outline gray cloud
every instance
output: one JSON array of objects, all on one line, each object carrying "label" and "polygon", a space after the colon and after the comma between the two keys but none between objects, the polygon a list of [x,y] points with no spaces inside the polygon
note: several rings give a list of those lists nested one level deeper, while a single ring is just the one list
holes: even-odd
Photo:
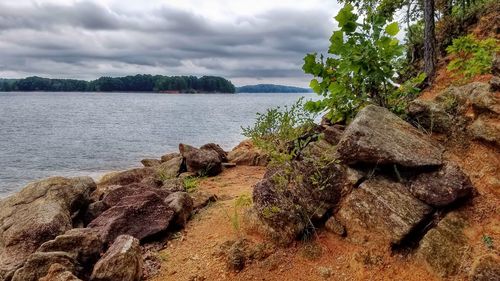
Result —
[{"label": "gray cloud", "polygon": [[153,9],[128,11],[114,10],[107,6],[88,1],[81,1],[66,5],[50,3],[42,4],[14,5],[0,4],[0,76],[19,77],[30,75],[58,77],[92,79],[102,75],[123,75],[141,73],[176,75],[222,75],[239,84],[253,81],[263,82],[288,83],[305,86],[309,78],[301,72],[302,58],[307,52],[324,52],[328,45],[328,39],[334,25],[331,20],[334,10],[327,11],[322,7],[301,11],[292,8],[271,10],[251,16],[242,16],[229,20],[222,21],[170,6],[158,6]]}]

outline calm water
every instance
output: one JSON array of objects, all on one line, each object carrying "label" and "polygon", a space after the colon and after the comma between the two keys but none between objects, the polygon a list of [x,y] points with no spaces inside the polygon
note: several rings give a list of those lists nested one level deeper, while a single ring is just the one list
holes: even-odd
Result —
[{"label": "calm water", "polygon": [[68,176],[89,175],[96,177],[103,172],[139,166],[142,158],[158,157],[168,152],[177,151],[177,146],[181,142],[199,146],[209,142],[216,142],[226,149],[232,148],[244,138],[241,134],[241,126],[247,126],[254,122],[256,112],[263,112],[266,108],[293,103],[301,94],[248,94],[226,95],[173,95],[130,93],[0,93],[0,198],[22,188],[27,183],[33,180],[56,175]]}]

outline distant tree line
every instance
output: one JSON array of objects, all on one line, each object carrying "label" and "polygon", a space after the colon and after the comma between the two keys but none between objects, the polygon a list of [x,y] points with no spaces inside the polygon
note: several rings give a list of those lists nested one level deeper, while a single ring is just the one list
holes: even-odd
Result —
[{"label": "distant tree line", "polygon": [[0,79],[0,91],[42,91],[65,92],[94,92],[98,91],[103,92],[154,92],[171,91],[183,93],[195,93],[199,92],[206,93],[235,93],[236,89],[230,81],[221,77],[211,76],[204,76],[200,78],[193,76],[173,76],[151,75],[134,75],[136,76],[116,77],[102,77],[96,80],[90,81],[67,79],[52,79],[37,77],[35,76],[22,79]]},{"label": "distant tree line", "polygon": [[312,92],[312,90],[298,87],[280,85],[268,84],[260,84],[256,85],[251,85],[239,87],[237,88],[237,92],[242,93],[303,93]]}]

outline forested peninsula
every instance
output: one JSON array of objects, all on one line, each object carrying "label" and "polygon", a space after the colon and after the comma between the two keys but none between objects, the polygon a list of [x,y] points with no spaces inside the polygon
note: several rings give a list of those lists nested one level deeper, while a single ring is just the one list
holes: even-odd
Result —
[{"label": "forested peninsula", "polygon": [[32,91],[63,92],[152,92],[175,93],[235,93],[237,88],[228,80],[224,78],[215,76],[204,76],[200,78],[193,76],[168,76],[139,74],[134,76],[116,77],[102,77],[98,79],[90,81],[70,79],[52,79],[39,77],[35,76],[22,79],[0,79],[0,92],[19,91],[24,91],[28,92]]}]

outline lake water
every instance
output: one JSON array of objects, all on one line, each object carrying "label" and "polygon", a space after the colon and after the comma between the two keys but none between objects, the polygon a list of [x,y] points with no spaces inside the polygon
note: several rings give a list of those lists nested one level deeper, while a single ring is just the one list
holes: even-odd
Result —
[{"label": "lake water", "polygon": [[291,94],[177,95],[134,93],[0,93],[0,198],[21,188],[30,181],[56,175],[67,176],[89,175],[95,177],[107,171],[125,169],[142,165],[138,162],[144,158],[158,158],[165,153],[177,151],[180,142],[198,146],[211,142],[219,143],[226,151],[238,144],[244,138],[241,134],[241,127],[253,124],[256,112],[264,112],[266,108],[293,103],[301,96],[314,97],[307,94]]}]

